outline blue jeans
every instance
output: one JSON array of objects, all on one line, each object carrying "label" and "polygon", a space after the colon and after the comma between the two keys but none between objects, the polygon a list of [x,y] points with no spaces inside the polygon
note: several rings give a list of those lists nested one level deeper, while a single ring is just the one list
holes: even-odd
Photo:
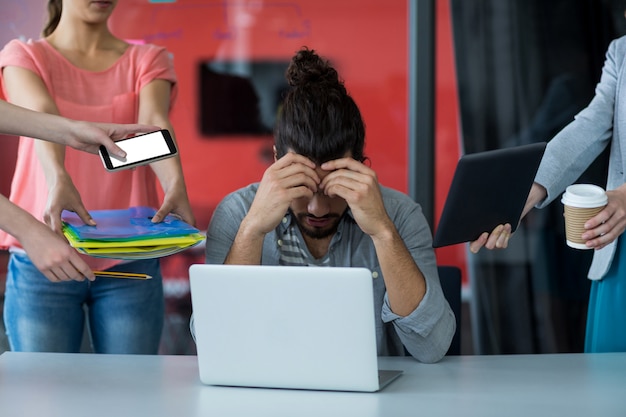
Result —
[{"label": "blue jeans", "polygon": [[97,353],[138,354],[154,354],[158,353],[164,318],[164,302],[162,280],[158,259],[135,261],[119,265],[108,270],[116,271],[146,273],[154,278],[147,280],[137,280],[113,278],[98,278],[94,281],[52,283],[34,266],[25,253],[13,253],[10,257],[6,285],[4,318],[11,351],[76,352],[80,350],[85,320],[84,308],[86,306],[93,351]]}]

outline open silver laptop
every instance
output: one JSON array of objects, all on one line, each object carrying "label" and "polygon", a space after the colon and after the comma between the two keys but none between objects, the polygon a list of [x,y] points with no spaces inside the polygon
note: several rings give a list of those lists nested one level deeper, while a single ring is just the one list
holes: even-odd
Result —
[{"label": "open silver laptop", "polygon": [[211,265],[197,264],[190,267],[190,284],[200,378],[203,383],[211,385],[373,392],[380,389],[400,375],[402,371],[378,371],[371,271],[363,268]]}]

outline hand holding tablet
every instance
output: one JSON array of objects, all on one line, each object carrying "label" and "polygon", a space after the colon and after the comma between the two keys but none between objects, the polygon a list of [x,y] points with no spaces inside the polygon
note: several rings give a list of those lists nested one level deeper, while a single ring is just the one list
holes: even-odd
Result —
[{"label": "hand holding tablet", "polygon": [[513,233],[517,227],[526,201],[546,146],[545,142],[465,155],[459,160],[433,241],[435,248],[476,240],[484,232],[491,232],[500,224],[510,224]]}]

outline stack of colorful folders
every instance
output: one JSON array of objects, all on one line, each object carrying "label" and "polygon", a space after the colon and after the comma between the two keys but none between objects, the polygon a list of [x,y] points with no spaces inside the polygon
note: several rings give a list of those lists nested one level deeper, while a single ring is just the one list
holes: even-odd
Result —
[{"label": "stack of colorful folders", "polygon": [[161,222],[154,224],[151,220],[157,210],[149,207],[132,207],[128,209],[112,210],[100,210],[90,211],[91,215],[96,222],[96,226],[85,225],[81,219],[75,213],[64,211],[61,217],[64,223],[63,231],[70,244],[81,253],[95,257],[136,260],[162,257],[180,252],[196,245],[203,241],[205,237],[197,229],[181,220],[169,215]]}]

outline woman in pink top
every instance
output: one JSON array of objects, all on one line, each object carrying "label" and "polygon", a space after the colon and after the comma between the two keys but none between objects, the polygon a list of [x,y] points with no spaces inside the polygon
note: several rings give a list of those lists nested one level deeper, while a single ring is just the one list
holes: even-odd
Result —
[{"label": "woman in pink top", "polygon": [[[173,131],[168,115],[175,93],[176,76],[167,50],[153,45],[131,45],[117,38],[109,31],[107,23],[117,1],[49,0],[49,22],[43,33],[46,38],[25,43],[14,39],[0,53],[0,62],[7,98],[14,103],[30,109],[88,121],[149,124]],[[0,232],[0,245],[11,248],[5,299],[5,324],[12,351],[79,351],[84,323],[83,307],[87,307],[93,348],[96,352],[117,353],[157,353],[163,321],[163,291],[158,259],[122,263],[118,260],[85,258],[91,269],[146,273],[153,276],[152,280],[99,279],[95,281],[51,283],[37,269],[14,237]],[[188,199],[179,158],[172,158],[134,169],[115,173],[105,172],[98,156],[86,154],[63,146],[21,137],[10,199],[60,233],[62,209],[74,211],[88,224],[94,224],[86,210],[115,209],[142,206],[160,207],[153,221],[160,221],[171,212],[191,224],[195,223]],[[156,184],[157,177],[164,191],[164,201],[159,205]]]}]

